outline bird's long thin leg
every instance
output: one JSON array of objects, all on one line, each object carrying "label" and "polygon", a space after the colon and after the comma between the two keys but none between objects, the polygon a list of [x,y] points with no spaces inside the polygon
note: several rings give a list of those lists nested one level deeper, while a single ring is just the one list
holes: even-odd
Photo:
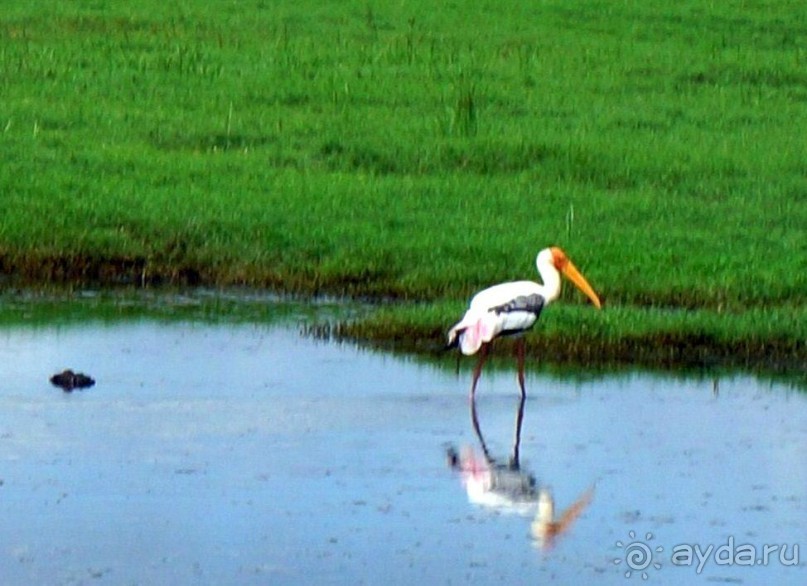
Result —
[{"label": "bird's long thin leg", "polygon": [[514,440],[512,455],[510,463],[510,467],[516,470],[520,469],[520,449],[521,433],[525,407],[525,401],[526,397],[523,393],[520,398],[516,416]]},{"label": "bird's long thin leg", "polygon": [[490,465],[494,462],[489,452],[481,430],[478,418],[475,399],[470,401],[471,416],[472,424],[475,433],[479,442],[485,458]]},{"label": "bird's long thin leg", "polygon": [[489,343],[483,343],[480,349],[479,359],[474,369],[472,384],[469,397],[472,402],[475,398],[475,392],[478,380],[481,374],[483,366],[489,354]]},{"label": "bird's long thin leg", "polygon": [[524,369],[525,365],[525,342],[524,338],[518,338],[515,343],[515,351],[517,363],[517,375],[520,392],[520,398],[516,416],[516,420],[513,449],[510,466],[515,469],[519,469],[520,465],[519,460],[519,454],[522,424],[523,420],[525,402],[526,398]]},{"label": "bird's long thin leg", "polygon": [[515,350],[516,354],[518,374],[518,381],[522,399],[526,396],[525,387],[525,377],[524,373],[525,363],[525,342],[524,338],[519,338],[516,342]]}]

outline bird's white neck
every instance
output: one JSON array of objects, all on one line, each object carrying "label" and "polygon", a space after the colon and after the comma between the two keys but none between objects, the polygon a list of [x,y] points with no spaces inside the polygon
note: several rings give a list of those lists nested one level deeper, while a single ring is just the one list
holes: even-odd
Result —
[{"label": "bird's white neck", "polygon": [[548,248],[540,252],[536,259],[536,266],[543,282],[542,286],[544,290],[545,303],[551,302],[559,297],[561,290],[561,277],[553,262],[552,253]]}]

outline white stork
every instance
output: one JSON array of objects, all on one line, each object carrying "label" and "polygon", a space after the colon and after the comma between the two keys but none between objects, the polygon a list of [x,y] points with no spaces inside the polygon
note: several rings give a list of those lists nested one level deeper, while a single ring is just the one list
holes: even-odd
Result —
[{"label": "white stork", "polygon": [[[458,347],[463,354],[470,355],[480,351],[479,360],[473,372],[470,399],[474,400],[476,386],[493,340],[499,336],[523,334],[534,325],[544,307],[558,298],[561,290],[561,273],[572,281],[592,302],[597,308],[601,308],[600,300],[590,285],[559,247],[550,247],[540,251],[536,259],[536,266],[544,284],[528,281],[517,281],[498,284],[481,291],[474,296],[463,318],[449,330],[447,348]],[[522,396],[525,396],[524,379],[524,339],[520,336],[516,343],[516,351],[518,367],[518,380]]]}]

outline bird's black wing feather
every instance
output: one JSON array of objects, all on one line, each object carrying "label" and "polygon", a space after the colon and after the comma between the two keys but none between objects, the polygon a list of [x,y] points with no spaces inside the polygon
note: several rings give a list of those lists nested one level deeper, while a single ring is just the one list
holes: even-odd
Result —
[{"label": "bird's black wing feather", "polygon": [[544,297],[538,294],[517,297],[510,301],[504,304],[490,308],[490,310],[497,314],[522,311],[534,313],[537,319],[541,312],[545,303]]}]

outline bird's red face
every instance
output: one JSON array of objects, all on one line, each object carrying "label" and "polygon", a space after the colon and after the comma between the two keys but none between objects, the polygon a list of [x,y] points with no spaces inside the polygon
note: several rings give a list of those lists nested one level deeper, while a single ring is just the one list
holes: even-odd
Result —
[{"label": "bird's red face", "polygon": [[574,283],[592,302],[599,310],[601,307],[601,303],[598,296],[588,282],[560,248],[556,247],[551,247],[553,263],[557,270]]},{"label": "bird's red face", "polygon": [[564,251],[557,247],[551,247],[550,250],[552,254],[553,262],[554,265],[558,271],[563,272],[566,266],[570,262]]}]

